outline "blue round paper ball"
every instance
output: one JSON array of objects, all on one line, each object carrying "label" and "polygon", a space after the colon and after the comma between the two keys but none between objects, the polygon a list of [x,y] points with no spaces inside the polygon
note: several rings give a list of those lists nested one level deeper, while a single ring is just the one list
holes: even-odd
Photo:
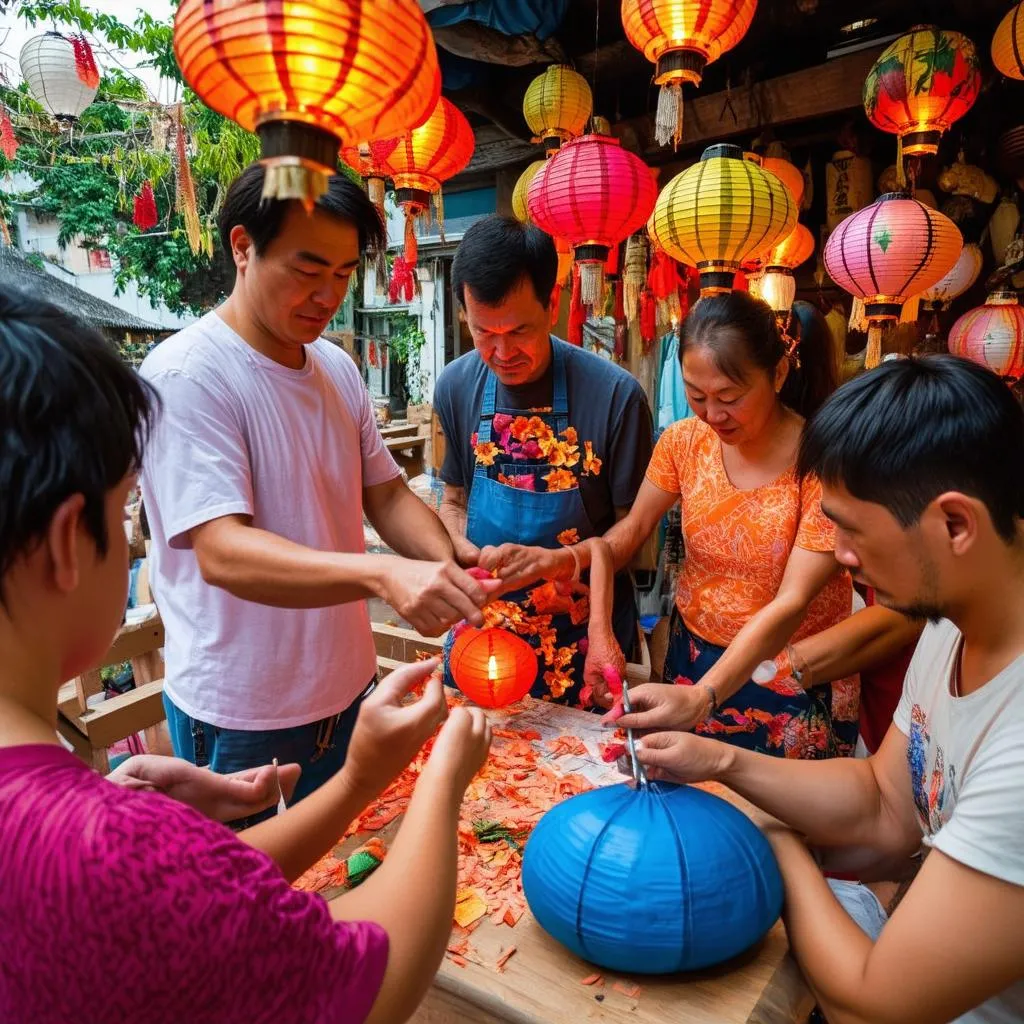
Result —
[{"label": "blue round paper ball", "polygon": [[545,931],[579,957],[610,970],[650,974],[696,970],[724,962],[754,945],[768,932],[781,913],[784,885],[769,842],[747,816],[723,799],[694,787],[652,782],[637,788],[624,784],[592,790],[558,804],[542,817],[525,847],[522,869],[523,888],[531,911]]}]

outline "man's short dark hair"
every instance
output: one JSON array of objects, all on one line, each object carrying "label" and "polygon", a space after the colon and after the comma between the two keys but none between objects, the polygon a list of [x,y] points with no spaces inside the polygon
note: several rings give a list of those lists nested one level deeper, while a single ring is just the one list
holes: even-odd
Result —
[{"label": "man's short dark hair", "polygon": [[531,283],[538,300],[545,308],[549,305],[557,274],[557,252],[552,238],[535,226],[524,224],[514,218],[495,214],[478,221],[467,230],[456,252],[452,269],[454,289],[461,303],[465,307],[465,287],[469,288],[477,301],[489,306],[497,306],[526,277]]},{"label": "man's short dark hair", "polygon": [[917,523],[924,509],[943,492],[958,491],[983,502],[1000,537],[1010,544],[1015,539],[1018,517],[1024,516],[1024,411],[1005,383],[990,371],[970,361],[946,354],[889,361],[842,386],[822,407],[804,429],[798,459],[799,474],[815,473],[825,484],[842,485],[855,498],[884,506],[905,528]]},{"label": "man's short dark hair", "polygon": [[[288,208],[296,200],[263,199],[265,169],[259,162],[248,166],[229,187],[218,218],[218,226],[222,247],[227,259],[231,260],[230,232],[237,225],[243,226],[253,242],[257,254],[262,254],[280,233]],[[329,177],[328,190],[316,200],[316,207],[353,224],[358,230],[360,251],[383,248],[386,244],[386,232],[379,213],[362,188],[342,173]]]},{"label": "man's short dark hair", "polygon": [[120,356],[112,344],[86,325],[36,295],[0,283],[0,603],[3,598],[3,580],[14,562],[44,536],[57,509],[70,496],[81,493],[85,498],[82,520],[102,556],[107,550],[105,503],[108,493],[139,465],[157,399],[149,386]]}]

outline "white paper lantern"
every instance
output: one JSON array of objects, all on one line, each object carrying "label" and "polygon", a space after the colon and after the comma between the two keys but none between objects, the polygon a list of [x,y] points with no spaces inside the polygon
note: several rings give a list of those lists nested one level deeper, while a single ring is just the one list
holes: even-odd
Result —
[{"label": "white paper lantern", "polygon": [[924,308],[931,311],[948,308],[953,301],[965,292],[974,284],[981,272],[983,261],[983,255],[978,245],[971,243],[964,245],[960,257],[952,269],[939,281],[921,293],[919,297]]},{"label": "white paper lantern", "polygon": [[20,68],[31,95],[54,117],[71,120],[77,119],[93,101],[98,87],[91,87],[81,80],[77,70],[74,47],[70,40],[55,32],[48,32],[30,39],[20,52]]}]

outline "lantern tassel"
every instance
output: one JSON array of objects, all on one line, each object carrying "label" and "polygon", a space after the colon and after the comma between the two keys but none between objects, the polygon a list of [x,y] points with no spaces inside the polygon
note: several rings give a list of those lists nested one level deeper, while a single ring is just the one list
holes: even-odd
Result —
[{"label": "lantern tassel", "polygon": [[180,105],[177,112],[176,155],[176,172],[177,186],[176,205],[184,220],[186,235],[191,252],[196,256],[200,252],[202,244],[201,229],[195,190],[187,155],[184,122]]},{"label": "lantern tassel", "polygon": [[91,47],[83,34],[73,34],[68,38],[73,47],[77,75],[81,82],[91,89],[97,88],[100,83],[100,76],[93,52]]},{"label": "lantern tassel", "polygon": [[918,318],[920,309],[920,296],[914,296],[906,301],[903,306],[899,322],[903,324],[915,323]]},{"label": "lantern tassel", "polygon": [[383,223],[386,224],[386,213],[384,205],[385,193],[385,182],[383,178],[369,177],[367,180],[367,191],[369,199],[377,209]]},{"label": "lantern tassel", "polygon": [[573,281],[568,322],[567,339],[571,344],[581,346],[583,339],[583,326],[586,320],[586,312],[582,301],[581,286],[581,271],[578,265],[573,269]]},{"label": "lantern tassel", "polygon": [[645,288],[641,296],[639,320],[640,324],[640,331],[645,353],[649,351],[655,339],[657,330],[657,305],[653,293],[650,288]]},{"label": "lantern tassel", "polygon": [[876,322],[872,322],[869,327],[868,332],[868,341],[866,350],[865,369],[872,369],[878,366],[881,360],[882,338],[883,333],[882,326]]},{"label": "lantern tassel", "polygon": [[443,195],[440,190],[433,194],[433,206],[435,219],[437,224],[440,241],[442,245],[446,244],[444,228],[444,214]]},{"label": "lantern tassel", "polygon": [[13,161],[17,153],[19,145],[14,133],[13,125],[6,111],[3,111],[0,115],[0,151],[8,161]]},{"label": "lantern tassel", "polygon": [[327,191],[329,175],[319,170],[298,163],[278,161],[265,163],[265,175],[262,199],[295,200],[302,204],[307,214],[311,214],[317,199]]},{"label": "lantern tassel", "polygon": [[670,141],[676,149],[682,139],[684,104],[681,82],[673,82],[662,86],[659,92],[655,126],[656,141],[661,145],[668,145]]},{"label": "lantern tassel", "polygon": [[395,258],[389,290],[389,299],[391,303],[397,303],[401,297],[408,303],[413,300],[415,293],[415,281],[413,268],[401,255]]},{"label": "lantern tassel", "polygon": [[580,266],[581,298],[582,304],[593,309],[601,305],[604,295],[605,280],[604,275],[604,265],[599,262],[585,262]]},{"label": "lantern tassel", "polygon": [[849,330],[853,331],[862,332],[868,329],[868,325],[865,306],[862,298],[854,297],[848,324]]},{"label": "lantern tassel", "polygon": [[375,294],[379,295],[383,295],[387,294],[388,284],[388,268],[386,250],[382,247],[371,254],[373,267],[375,272]]},{"label": "lantern tassel", "polygon": [[416,214],[407,209],[405,222],[404,245],[404,258],[406,263],[411,267],[416,267],[418,259],[418,244],[416,232]]},{"label": "lantern tassel", "polygon": [[632,323],[638,319],[641,295],[644,287],[647,271],[647,259],[646,246],[640,233],[632,235],[627,242],[623,277],[624,289],[624,305],[627,322]]},{"label": "lantern tassel", "polygon": [[133,222],[139,230],[145,232],[156,226],[158,222],[158,212],[152,183],[147,179],[143,184],[138,194],[134,197],[133,210]]}]

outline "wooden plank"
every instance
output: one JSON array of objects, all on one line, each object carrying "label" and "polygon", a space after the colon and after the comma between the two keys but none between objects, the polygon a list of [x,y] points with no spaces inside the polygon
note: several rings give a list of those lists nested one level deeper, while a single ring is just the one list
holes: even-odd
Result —
[{"label": "wooden plank", "polygon": [[395,424],[382,427],[380,430],[381,435],[386,441],[394,438],[413,437],[418,436],[419,428],[417,424],[408,423],[406,424]]},{"label": "wooden plank", "polygon": [[162,647],[165,641],[164,627],[161,619],[157,616],[139,623],[122,626],[118,634],[99,667],[118,664]]},{"label": "wooden plank", "polygon": [[87,738],[94,748],[105,748],[128,736],[157,724],[165,718],[162,699],[163,679],[138,686],[125,694],[110,698],[81,716],[79,720]]}]

